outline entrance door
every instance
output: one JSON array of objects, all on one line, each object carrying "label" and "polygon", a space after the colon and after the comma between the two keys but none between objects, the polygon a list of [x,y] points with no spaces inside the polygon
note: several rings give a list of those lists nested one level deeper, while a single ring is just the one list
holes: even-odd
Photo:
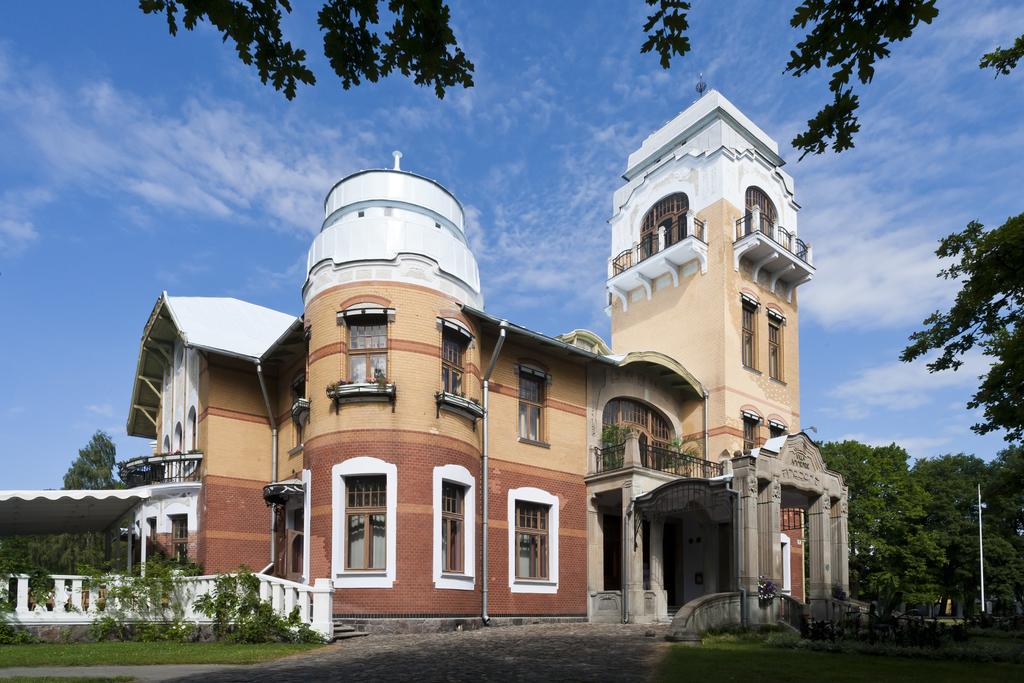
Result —
[{"label": "entrance door", "polygon": [[606,514],[603,517],[603,590],[609,591],[622,589],[621,569],[622,565],[622,517],[614,515]]},{"label": "entrance door", "polygon": [[677,586],[677,575],[679,567],[679,560],[677,550],[677,542],[679,535],[679,527],[674,523],[666,522],[664,526],[662,551],[664,584],[667,594],[667,603],[670,608],[681,606],[680,596]]}]

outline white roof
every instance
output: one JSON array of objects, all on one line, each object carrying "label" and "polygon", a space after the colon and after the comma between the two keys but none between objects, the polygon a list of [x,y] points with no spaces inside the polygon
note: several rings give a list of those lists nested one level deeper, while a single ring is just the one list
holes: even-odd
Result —
[{"label": "white roof", "polygon": [[230,297],[189,297],[167,296],[166,301],[172,317],[180,332],[188,344],[213,350],[255,358],[259,358],[288,331],[298,318],[288,314]]},{"label": "white roof", "polygon": [[150,496],[150,491],[146,488],[113,490],[26,490],[0,491],[0,536],[31,534],[74,533],[105,530],[117,522],[140,501]]}]

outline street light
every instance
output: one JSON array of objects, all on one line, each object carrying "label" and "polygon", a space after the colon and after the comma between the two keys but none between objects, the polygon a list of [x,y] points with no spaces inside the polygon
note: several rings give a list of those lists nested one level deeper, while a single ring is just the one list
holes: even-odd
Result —
[{"label": "street light", "polygon": [[982,614],[986,614],[985,590],[984,567],[983,542],[982,510],[986,507],[981,499],[980,482],[977,486],[978,496],[978,512],[979,546],[979,553],[981,601],[981,608]]}]

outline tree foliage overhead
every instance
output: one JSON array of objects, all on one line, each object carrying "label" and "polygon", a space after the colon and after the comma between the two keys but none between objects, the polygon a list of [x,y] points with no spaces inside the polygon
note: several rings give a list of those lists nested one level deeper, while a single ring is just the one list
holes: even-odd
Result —
[{"label": "tree foliage overhead", "polygon": [[853,136],[860,128],[855,112],[860,104],[849,82],[854,73],[861,84],[868,84],[873,79],[876,62],[889,56],[891,44],[907,39],[921,22],[930,23],[939,14],[933,0],[805,0],[796,9],[790,23],[795,28],[813,27],[791,53],[786,69],[798,77],[824,67],[832,70],[829,88],[833,95],[833,101],[825,106],[809,121],[807,130],[794,138],[793,145],[805,153],[823,154],[831,139],[834,151],[839,152],[853,147]]},{"label": "tree foliage overhead", "polygon": [[1004,428],[1010,441],[1024,438],[1024,214],[1009,218],[1000,228],[986,231],[979,222],[971,222],[963,232],[950,235],[942,240],[936,253],[939,257],[953,259],[953,264],[940,272],[940,277],[963,283],[951,307],[945,314],[937,311],[924,321],[925,328],[910,335],[911,344],[902,352],[901,359],[910,362],[933,350],[941,350],[939,356],[927,366],[932,371],[955,370],[961,366],[965,355],[977,346],[994,361],[967,407],[984,409],[984,420],[972,428],[981,434]]},{"label": "tree foliage overhead", "polygon": [[[458,45],[450,25],[450,10],[442,0],[326,0],[318,11],[318,23],[323,33],[324,54],[346,90],[365,81],[375,82],[396,70],[420,85],[432,86],[437,96],[443,99],[447,88],[457,85],[472,87],[474,67]],[[165,14],[170,35],[177,35],[179,11],[182,26],[191,32],[200,22],[207,21],[220,32],[225,42],[232,41],[242,62],[256,67],[263,84],[270,83],[290,100],[295,97],[298,83],[315,85],[316,77],[306,63],[307,52],[284,39],[281,24],[284,14],[292,11],[291,0],[139,0],[139,7],[146,14]],[[392,24],[386,30],[382,24],[381,5]]]},{"label": "tree foliage overhead", "polygon": [[669,69],[674,56],[682,57],[692,48],[686,32],[689,27],[687,14],[691,6],[689,0],[645,0],[648,5],[655,8],[655,12],[647,17],[643,30],[648,37],[641,47],[641,53],[655,52],[658,56],[662,68]]},{"label": "tree foliage overhead", "polygon": [[63,489],[87,489],[92,490],[117,488],[118,485],[113,473],[116,459],[116,448],[109,434],[98,430],[91,438],[88,444],[80,450],[78,456],[72,463],[63,479]]}]

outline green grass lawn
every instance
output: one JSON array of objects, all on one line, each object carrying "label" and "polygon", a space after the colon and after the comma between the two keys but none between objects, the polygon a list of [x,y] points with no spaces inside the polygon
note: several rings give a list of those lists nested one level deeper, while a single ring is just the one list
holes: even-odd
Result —
[{"label": "green grass lawn", "polygon": [[767,681],[785,683],[820,683],[824,680],[834,683],[873,681],[877,683],[896,681],[926,681],[930,683],[941,683],[948,681],[979,683],[1024,680],[1024,666],[1005,663],[980,663],[953,661],[941,661],[901,657],[819,652],[773,648],[761,643],[710,637],[702,647],[672,646],[660,664],[657,674],[657,681],[713,680],[717,683]]},{"label": "green grass lawn", "polygon": [[0,667],[33,666],[141,665],[148,664],[245,664],[261,662],[309,650],[321,646],[306,644],[278,643],[263,644],[195,643],[158,642],[154,643],[126,642],[100,642],[92,643],[8,645],[0,645]]}]

